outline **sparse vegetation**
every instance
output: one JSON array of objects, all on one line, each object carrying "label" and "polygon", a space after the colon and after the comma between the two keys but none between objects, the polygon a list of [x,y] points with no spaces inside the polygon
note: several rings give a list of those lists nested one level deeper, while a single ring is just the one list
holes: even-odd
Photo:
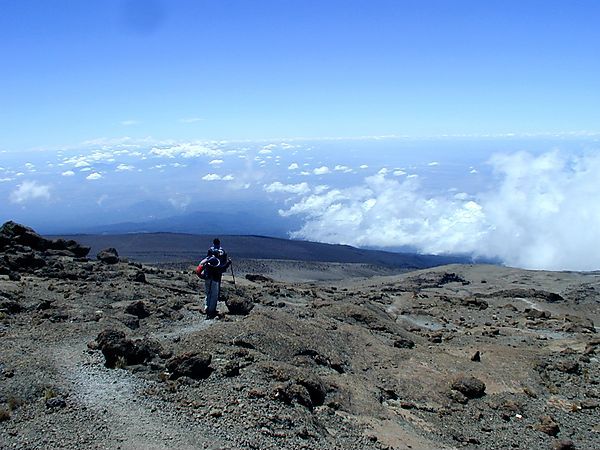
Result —
[{"label": "sparse vegetation", "polygon": [[114,367],[118,369],[126,369],[127,365],[127,361],[125,357],[123,356],[118,356],[116,360],[115,365]]},{"label": "sparse vegetation", "polygon": [[45,401],[50,399],[56,397],[56,393],[53,388],[49,387],[47,387],[44,391],[44,395],[43,397]]}]

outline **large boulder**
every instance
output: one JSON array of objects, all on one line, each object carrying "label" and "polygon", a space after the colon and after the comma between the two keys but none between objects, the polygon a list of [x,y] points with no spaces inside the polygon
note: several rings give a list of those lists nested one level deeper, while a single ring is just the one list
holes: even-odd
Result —
[{"label": "large boulder", "polygon": [[480,380],[474,377],[462,375],[458,375],[453,378],[450,384],[450,388],[455,391],[459,392],[467,398],[470,399],[481,397],[485,394],[486,385]]},{"label": "large boulder", "polygon": [[195,379],[206,379],[212,372],[212,368],[209,367],[213,357],[208,353],[192,352],[188,352],[173,357],[167,361],[166,366],[167,370],[171,373],[171,378],[176,379],[183,376]]},{"label": "large boulder", "polygon": [[110,368],[137,364],[142,364],[149,361],[161,351],[160,345],[154,342],[139,340],[134,341],[126,337],[125,333],[116,330],[108,329],[101,332],[96,339],[97,346],[102,352],[105,358],[105,365]]},{"label": "large boulder", "polygon": [[112,248],[107,248],[100,251],[97,255],[97,259],[103,263],[108,264],[115,264],[119,262],[119,257],[118,253],[116,249],[111,247]]}]

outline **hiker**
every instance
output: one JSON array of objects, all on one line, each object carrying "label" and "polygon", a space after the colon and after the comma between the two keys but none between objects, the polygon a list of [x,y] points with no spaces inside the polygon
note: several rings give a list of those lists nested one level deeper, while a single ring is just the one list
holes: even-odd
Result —
[{"label": "hiker", "polygon": [[222,274],[230,267],[231,261],[221,246],[220,239],[214,238],[212,246],[208,249],[205,261],[205,292],[206,316],[207,320],[214,319],[217,315],[217,304],[219,297]]}]

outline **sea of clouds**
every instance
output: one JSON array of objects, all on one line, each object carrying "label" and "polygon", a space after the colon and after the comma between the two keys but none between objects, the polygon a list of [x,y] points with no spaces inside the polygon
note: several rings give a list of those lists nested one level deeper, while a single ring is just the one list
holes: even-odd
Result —
[{"label": "sea of clouds", "polygon": [[44,230],[76,232],[75,226],[126,222],[140,222],[205,210],[217,215],[233,211],[255,215],[253,234],[268,233],[274,222],[292,238],[386,249],[412,248],[427,254],[464,254],[499,260],[508,265],[534,269],[571,270],[600,270],[600,204],[596,199],[600,188],[600,154],[594,141],[580,143],[496,140],[431,140],[423,142],[393,139],[323,140],[319,141],[217,142],[136,141],[127,139],[91,141],[77,147],[21,154],[4,152],[0,164],[0,220],[18,220]]}]

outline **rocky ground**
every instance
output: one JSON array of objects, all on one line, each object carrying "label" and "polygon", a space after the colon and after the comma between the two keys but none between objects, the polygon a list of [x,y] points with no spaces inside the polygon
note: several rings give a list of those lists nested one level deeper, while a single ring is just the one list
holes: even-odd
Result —
[{"label": "rocky ground", "polygon": [[201,286],[190,267],[177,269],[157,268],[123,260],[111,249],[89,258],[88,249],[71,241],[48,241],[25,228],[8,222],[0,230],[0,448],[21,449],[73,448],[124,449],[509,449],[600,449],[600,372],[597,354],[600,344],[594,325],[599,319],[600,273],[538,272],[482,265],[454,265],[396,275],[342,278],[343,266],[321,266],[318,273],[333,272],[308,281],[311,268],[301,267],[296,275],[290,262],[253,275],[252,271],[269,262],[250,263],[237,274],[235,287],[229,275],[223,282],[223,299],[218,320],[204,321],[199,291]]}]

